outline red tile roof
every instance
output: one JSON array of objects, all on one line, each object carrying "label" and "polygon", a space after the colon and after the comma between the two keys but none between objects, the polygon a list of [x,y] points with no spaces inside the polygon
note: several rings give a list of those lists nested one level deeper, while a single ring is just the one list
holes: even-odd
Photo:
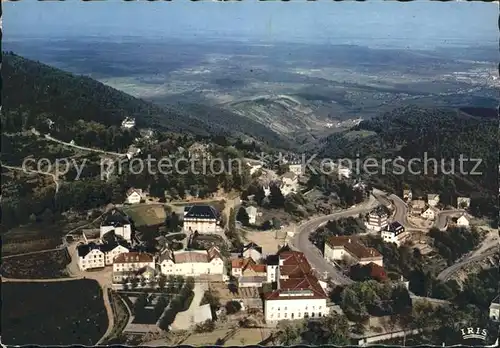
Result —
[{"label": "red tile roof", "polygon": [[316,278],[310,275],[306,275],[302,278],[298,278],[282,280],[279,281],[279,289],[265,294],[264,296],[265,300],[282,300],[305,299],[327,299],[327,296]]},{"label": "red tile roof", "polygon": [[114,263],[129,263],[148,262],[152,262],[154,261],[154,257],[150,254],[146,253],[132,252],[128,252],[130,253],[124,253],[120,254],[114,259]]},{"label": "red tile roof", "polygon": [[332,247],[342,247],[350,253],[359,259],[372,258],[378,258],[383,256],[375,249],[367,247],[354,237],[350,236],[332,236],[327,240],[327,244]]},{"label": "red tile roof", "polygon": [[284,276],[288,276],[290,278],[300,278],[306,275],[311,273],[312,269],[308,261],[303,253],[294,251],[287,251],[283,252],[279,255],[281,264],[280,269],[280,275]]}]

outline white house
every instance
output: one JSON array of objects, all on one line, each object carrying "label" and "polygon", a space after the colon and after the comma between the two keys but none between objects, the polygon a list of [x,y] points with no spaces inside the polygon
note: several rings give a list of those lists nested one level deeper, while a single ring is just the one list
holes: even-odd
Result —
[{"label": "white house", "polygon": [[370,212],[368,216],[368,219],[365,224],[366,228],[373,231],[380,231],[385,228],[387,227],[388,223],[387,218],[388,220],[388,215],[384,209],[384,208],[380,206]]},{"label": "white house", "polygon": [[429,206],[421,215],[422,217],[429,220],[434,220],[436,215],[434,210],[430,207]]},{"label": "white house", "polygon": [[135,119],[133,118],[126,117],[122,122],[122,127],[126,129],[130,129],[134,127],[135,127]]},{"label": "white house", "polygon": [[464,227],[469,227],[469,220],[464,216],[466,215],[461,215],[457,220],[457,226]]},{"label": "white house", "polygon": [[135,204],[140,203],[143,193],[141,189],[130,188],[127,192],[126,195],[126,203],[131,204]]},{"label": "white house", "polygon": [[326,241],[324,251],[324,258],[328,260],[337,260],[350,259],[352,262],[362,264],[368,264],[371,262],[383,267],[383,257],[376,249],[367,247],[362,244],[352,236],[332,236]]},{"label": "white house", "polygon": [[128,242],[132,241],[131,240],[132,234],[132,229],[131,224],[127,215],[116,209],[114,209],[110,212],[109,212],[101,224],[100,229],[100,238],[103,239],[103,235],[113,230],[116,236],[120,236]]},{"label": "white house", "polygon": [[293,173],[297,176],[299,176],[303,175],[303,165],[300,163],[292,163],[288,165],[288,171]]},{"label": "white house", "polygon": [[109,244],[105,244],[100,246],[100,250],[104,253],[105,257],[105,266],[113,264],[115,258],[119,255],[124,253],[128,253],[130,250],[124,246],[117,243],[113,243]]},{"label": "white house", "polygon": [[494,299],[491,303],[489,309],[489,315],[490,319],[496,322],[500,321],[500,296],[498,296],[494,298]]},{"label": "white house", "polygon": [[298,176],[291,172],[287,172],[282,176],[281,181],[280,189],[284,197],[291,193],[298,192],[299,185],[298,184]]},{"label": "white house", "polygon": [[460,209],[466,209],[470,207],[470,205],[471,199],[467,197],[458,197],[457,200],[457,208]]},{"label": "white house", "polygon": [[253,206],[250,206],[246,208],[245,209],[249,217],[249,223],[253,225],[256,224],[257,210],[257,208]]},{"label": "white house", "polygon": [[427,199],[428,197],[427,202],[430,205],[428,206],[435,207],[439,202],[440,198],[438,194],[428,194]]},{"label": "white house", "polygon": [[184,220],[183,228],[185,232],[193,232],[197,231],[200,233],[216,233],[220,229],[217,225],[218,221],[218,214],[215,208],[211,206],[205,205],[194,205],[192,206],[185,207],[183,220]]},{"label": "white house", "polygon": [[84,271],[90,269],[101,268],[105,267],[105,255],[100,249],[98,245],[94,243],[88,243],[90,244],[80,245],[77,247],[78,263],[80,270]]},{"label": "white house", "polygon": [[181,251],[173,252],[169,250],[165,250],[159,257],[159,265],[162,274],[167,275],[197,276],[204,275],[219,275],[223,276],[225,273],[225,268],[223,259],[218,248],[213,246],[208,250],[199,250]]},{"label": "white house", "polygon": [[411,237],[407,231],[406,233],[404,227],[398,222],[396,221],[388,225],[386,229],[381,232],[381,237],[384,242],[389,243],[395,243],[398,247],[403,244],[407,240]]},{"label": "white house", "polygon": [[118,283],[128,277],[127,274],[140,272],[139,271],[148,267],[155,269],[155,260],[153,255],[147,253],[135,252],[129,252],[120,254],[114,258],[113,267],[113,282]]}]

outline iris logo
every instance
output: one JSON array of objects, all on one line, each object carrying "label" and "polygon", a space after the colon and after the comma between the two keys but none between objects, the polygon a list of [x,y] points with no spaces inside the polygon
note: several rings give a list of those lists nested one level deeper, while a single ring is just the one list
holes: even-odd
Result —
[{"label": "iris logo", "polygon": [[475,339],[486,340],[487,335],[488,333],[486,329],[484,329],[477,327],[476,328],[472,327],[467,327],[469,328],[462,328],[461,330],[462,338],[465,339]]}]

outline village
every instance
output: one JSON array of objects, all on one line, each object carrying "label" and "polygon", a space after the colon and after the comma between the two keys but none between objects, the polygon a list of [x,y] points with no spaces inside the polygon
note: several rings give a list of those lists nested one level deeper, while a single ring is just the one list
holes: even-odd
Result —
[{"label": "village", "polygon": [[[234,221],[236,228],[246,234],[245,243],[239,248],[234,248],[226,236],[227,226],[222,223],[230,218],[227,207],[220,210],[213,205],[200,202],[179,204],[173,213],[179,226],[149,238],[133,220],[143,220],[137,212],[144,212],[155,205],[143,190],[130,188],[123,206],[109,206],[98,230],[82,230],[81,235],[72,234],[72,242],[68,248],[72,261],[69,267],[76,274],[98,280],[107,288],[119,293],[129,308],[131,315],[122,335],[137,335],[159,344],[166,342],[165,334],[186,333],[175,341],[195,345],[198,332],[216,332],[224,337],[218,329],[226,327],[232,322],[227,318],[232,316],[248,330],[254,328],[261,333],[251,341],[246,338],[241,339],[250,344],[261,343],[271,336],[280,321],[320,318],[343,310],[331,302],[329,294],[335,282],[330,273],[319,268],[323,265],[331,265],[342,279],[356,278],[355,272],[367,272],[376,279],[381,276],[395,287],[402,286],[409,291],[409,282],[402,275],[392,274],[388,279],[384,266],[384,255],[375,249],[364,245],[357,236],[332,236],[326,240],[322,251],[310,244],[308,251],[296,241],[298,227],[292,223],[267,232],[247,230],[263,216],[258,208],[235,197],[231,206],[245,211],[246,227],[239,221]],[[443,230],[451,226],[469,228],[472,217],[466,213],[471,198],[458,197],[456,209],[440,210],[439,195],[429,194],[426,199],[412,199],[411,190],[405,190],[398,201],[393,198],[385,205],[377,201],[363,218],[367,234],[380,236],[384,242],[400,246],[409,243],[420,249],[424,255],[431,249],[420,232],[433,226]],[[302,172],[302,165],[292,162],[280,179],[274,173],[271,185],[278,185],[284,197],[300,190],[299,179]],[[311,252],[321,256],[322,261],[318,269],[311,262]],[[264,168],[261,163],[248,161],[251,173]],[[498,304],[492,303],[491,318],[498,318]],[[192,154],[206,149],[198,145],[188,150]],[[269,187],[264,186],[265,196],[270,195]],[[173,305],[175,296],[183,305]],[[134,219],[127,215],[126,211],[133,211]],[[342,168],[344,175],[349,176],[349,170]],[[401,204],[409,208],[401,213]],[[217,297],[216,303],[209,301],[213,297]],[[364,187],[363,183],[356,183],[357,187]],[[440,300],[427,299],[439,304]]]}]

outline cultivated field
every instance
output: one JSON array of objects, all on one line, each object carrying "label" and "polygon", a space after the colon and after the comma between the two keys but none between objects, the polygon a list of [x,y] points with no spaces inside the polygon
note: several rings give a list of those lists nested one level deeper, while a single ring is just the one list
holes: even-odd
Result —
[{"label": "cultivated field", "polygon": [[141,205],[135,205],[123,206],[123,210],[126,214],[132,218],[134,222],[136,227],[145,226],[156,225],[164,223],[166,216],[163,204],[143,204]]},{"label": "cultivated field", "polygon": [[27,255],[15,256],[3,259],[0,267],[2,276],[8,278],[31,279],[40,279],[61,278],[68,277],[66,270],[66,266],[70,263],[70,259],[66,249],[62,249],[60,250],[50,251]]},{"label": "cultivated field", "polygon": [[39,283],[19,282],[2,284],[2,343],[6,345],[25,345],[29,344],[44,345],[94,345],[102,336],[107,329],[108,321],[103,302],[103,294],[97,282],[90,280],[75,280],[69,281]]},{"label": "cultivated field", "polygon": [[63,224],[55,225],[50,225],[34,224],[34,225],[15,228],[3,234],[2,235],[2,255],[5,256],[38,251],[56,248],[58,246],[62,244],[62,239],[64,226]]}]

